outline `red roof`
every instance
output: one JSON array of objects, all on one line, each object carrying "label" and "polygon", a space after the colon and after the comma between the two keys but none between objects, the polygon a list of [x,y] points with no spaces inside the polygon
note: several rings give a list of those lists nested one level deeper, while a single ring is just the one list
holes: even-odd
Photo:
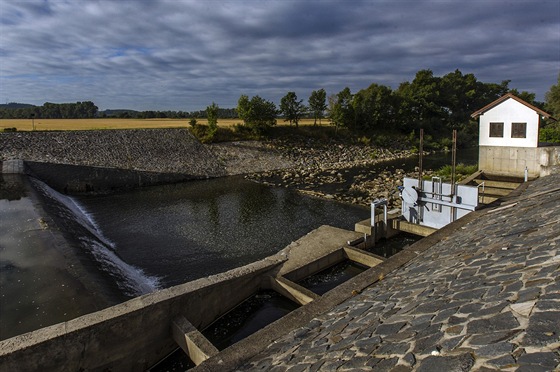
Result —
[{"label": "red roof", "polygon": [[516,96],[511,93],[508,93],[503,96],[471,114],[471,118],[475,118],[486,112],[510,98],[524,105],[533,110],[542,116],[547,118],[551,117],[551,115],[536,107],[530,104]]}]

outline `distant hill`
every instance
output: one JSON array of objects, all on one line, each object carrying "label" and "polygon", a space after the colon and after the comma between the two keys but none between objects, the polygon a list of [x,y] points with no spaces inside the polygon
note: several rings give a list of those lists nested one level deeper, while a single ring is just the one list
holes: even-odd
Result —
[{"label": "distant hill", "polygon": [[4,104],[0,104],[0,109],[13,109],[32,108],[37,106],[30,104],[21,103],[9,102],[11,103]]}]

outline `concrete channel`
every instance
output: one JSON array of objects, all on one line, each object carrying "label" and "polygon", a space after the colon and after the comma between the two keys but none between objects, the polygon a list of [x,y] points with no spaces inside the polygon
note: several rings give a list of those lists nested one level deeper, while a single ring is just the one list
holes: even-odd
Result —
[{"label": "concrete channel", "polygon": [[304,307],[321,297],[300,286],[296,282],[344,260],[351,260],[372,268],[385,260],[383,258],[359,249],[346,246],[348,241],[358,238],[361,234],[328,226],[323,226],[296,241],[275,255],[249,265],[226,272],[139,297],[118,305],[62,323],[8,339],[0,342],[0,367],[4,370],[52,370],[63,371],[86,370],[146,370],[179,346],[183,349],[194,363],[198,364],[217,354],[217,349],[199,332],[260,289],[271,289]]}]

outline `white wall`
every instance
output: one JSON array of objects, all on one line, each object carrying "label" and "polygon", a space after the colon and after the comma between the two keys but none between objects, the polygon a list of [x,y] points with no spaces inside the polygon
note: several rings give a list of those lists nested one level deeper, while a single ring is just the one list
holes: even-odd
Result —
[{"label": "white wall", "polygon": [[[533,110],[511,98],[510,98],[505,101],[485,112],[480,118],[479,146],[496,146],[519,147],[538,147],[538,134],[539,114]],[[527,129],[526,138],[511,138],[511,132],[512,122],[527,122]],[[489,136],[489,130],[490,122],[504,122],[504,136],[500,138]]]}]

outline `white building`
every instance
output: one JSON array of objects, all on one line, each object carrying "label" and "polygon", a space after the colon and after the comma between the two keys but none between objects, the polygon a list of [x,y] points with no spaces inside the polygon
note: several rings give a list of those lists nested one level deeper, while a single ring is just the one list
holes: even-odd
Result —
[{"label": "white building", "polygon": [[479,119],[479,169],[489,174],[504,175],[519,177],[523,177],[527,167],[529,176],[534,177],[550,174],[553,167],[560,165],[560,147],[539,146],[539,129],[543,118],[549,118],[550,114],[526,102],[510,93],[508,93],[472,114],[471,117]]}]

